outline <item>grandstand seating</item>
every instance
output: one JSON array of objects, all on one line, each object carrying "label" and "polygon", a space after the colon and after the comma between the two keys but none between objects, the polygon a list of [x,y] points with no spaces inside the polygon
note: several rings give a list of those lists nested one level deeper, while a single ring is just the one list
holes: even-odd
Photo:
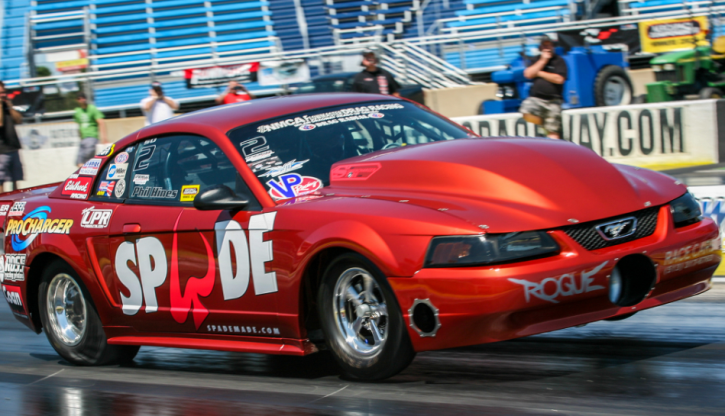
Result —
[{"label": "grandstand seating", "polygon": [[270,4],[270,9],[275,24],[274,29],[281,41],[284,50],[297,50],[305,47],[303,31],[298,20],[298,13],[300,13],[306,27],[308,44],[310,48],[330,46],[334,44],[325,6],[324,0],[299,0],[301,10],[296,10],[295,0],[273,0]]},{"label": "grandstand seating", "polygon": [[25,56],[25,45],[26,23],[26,15],[30,9],[30,0],[2,0],[0,8],[0,79],[5,80],[17,79],[24,75],[22,71],[27,67]]},{"label": "grandstand seating", "polygon": [[362,36],[381,35],[388,39],[401,38],[407,27],[411,26],[414,18],[414,14],[421,6],[421,0],[326,0],[326,5],[329,15],[331,25],[338,39],[350,39]]}]

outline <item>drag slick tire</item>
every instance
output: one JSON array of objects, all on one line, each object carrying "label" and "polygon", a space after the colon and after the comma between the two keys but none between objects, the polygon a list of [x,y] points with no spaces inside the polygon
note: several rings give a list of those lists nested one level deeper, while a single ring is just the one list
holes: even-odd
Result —
[{"label": "drag slick tire", "polygon": [[90,366],[121,363],[133,360],[140,347],[136,346],[123,346],[109,345],[100,319],[89,294],[73,269],[67,264],[61,261],[55,261],[44,270],[38,293],[38,302],[41,321],[48,340],[59,355],[72,364]]},{"label": "drag slick tire", "polygon": [[327,268],[318,292],[318,300],[320,320],[328,347],[347,376],[356,379],[370,381],[383,379],[393,376],[407,367],[415,356],[400,309],[392,289],[383,275],[373,264],[364,257],[354,252],[337,257]]}]

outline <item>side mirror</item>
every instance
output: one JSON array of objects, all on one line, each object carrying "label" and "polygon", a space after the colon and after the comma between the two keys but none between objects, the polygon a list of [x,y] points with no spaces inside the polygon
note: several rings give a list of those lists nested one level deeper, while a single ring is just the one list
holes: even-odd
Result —
[{"label": "side mirror", "polygon": [[250,201],[244,196],[237,196],[232,189],[224,185],[215,187],[210,188],[199,194],[195,198],[193,202],[194,207],[199,210],[237,210],[245,208]]}]

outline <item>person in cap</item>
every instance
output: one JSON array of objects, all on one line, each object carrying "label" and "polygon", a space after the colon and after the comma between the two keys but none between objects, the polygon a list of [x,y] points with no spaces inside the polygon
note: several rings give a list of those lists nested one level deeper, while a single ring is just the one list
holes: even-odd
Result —
[{"label": "person in cap", "polygon": [[247,90],[245,86],[237,81],[233,80],[229,82],[226,91],[215,98],[215,102],[218,104],[228,104],[240,102],[248,101],[255,98],[253,94]]},{"label": "person in cap", "polygon": [[568,70],[565,60],[554,52],[554,42],[544,35],[539,46],[540,55],[533,63],[524,70],[524,76],[528,79],[533,79],[533,84],[530,90],[528,98],[523,101],[519,111],[523,114],[526,121],[543,126],[547,133],[547,137],[559,139],[561,126],[561,108],[563,101],[563,85],[567,78]]},{"label": "person in cap", "polygon": [[7,94],[4,83],[0,80],[0,192],[5,181],[11,181],[13,185],[13,190],[17,190],[18,186],[17,182],[23,180],[23,169],[18,150],[21,148],[20,142],[14,125],[22,123],[22,116],[13,108],[11,99]]},{"label": "person in cap", "polygon": [[399,91],[401,87],[391,74],[378,66],[379,62],[378,58],[372,50],[365,50],[362,55],[363,57],[361,64],[365,69],[355,76],[352,85],[352,92],[371,93],[389,95],[400,97]]},{"label": "person in cap", "polygon": [[96,146],[99,142],[99,137],[101,143],[107,143],[106,131],[106,127],[103,120],[104,114],[93,105],[88,103],[86,95],[82,91],[76,95],[78,106],[74,110],[74,120],[79,126],[79,130],[81,141],[79,145],[79,150],[76,162],[79,168],[96,154]]},{"label": "person in cap", "polygon": [[149,91],[149,97],[144,98],[140,104],[143,112],[146,118],[145,125],[149,125],[173,117],[173,112],[179,108],[179,103],[172,98],[164,95],[161,83],[153,82]]}]

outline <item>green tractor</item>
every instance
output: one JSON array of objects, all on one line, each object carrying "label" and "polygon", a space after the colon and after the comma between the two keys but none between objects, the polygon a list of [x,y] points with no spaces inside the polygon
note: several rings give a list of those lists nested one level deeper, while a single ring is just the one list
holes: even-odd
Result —
[{"label": "green tractor", "polygon": [[[722,98],[725,90],[725,37],[718,37],[712,46],[699,46],[689,50],[677,51],[658,56],[650,61],[651,66],[655,74],[656,82],[647,84],[646,102],[650,103],[682,100],[695,97],[702,99]],[[644,102],[644,97],[635,101]]]}]

